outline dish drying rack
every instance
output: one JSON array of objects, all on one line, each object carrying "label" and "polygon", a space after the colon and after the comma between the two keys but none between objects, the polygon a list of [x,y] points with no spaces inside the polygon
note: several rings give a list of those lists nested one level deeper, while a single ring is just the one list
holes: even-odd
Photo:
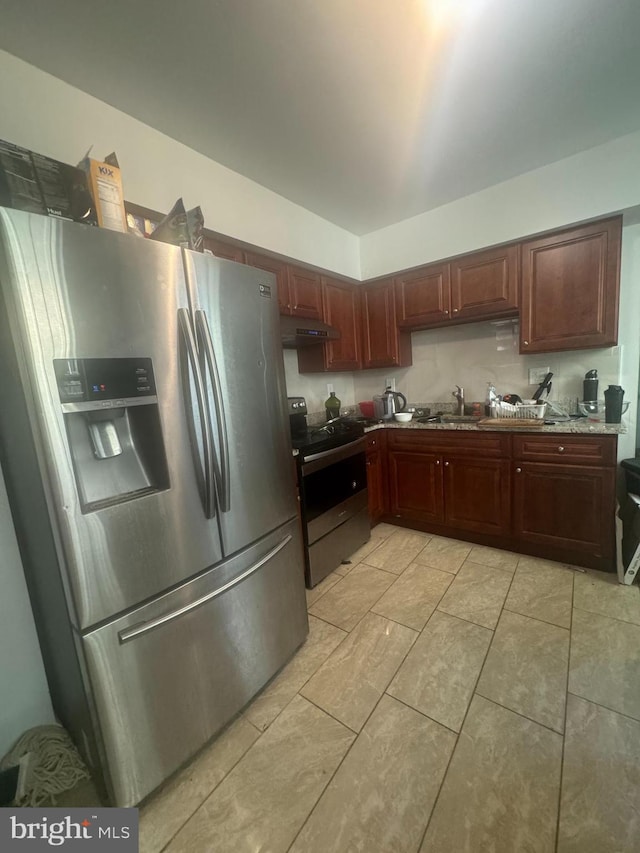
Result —
[{"label": "dish drying rack", "polygon": [[504,418],[536,420],[544,421],[547,407],[547,402],[531,404],[520,403],[512,404],[502,401],[494,401],[491,406],[491,418]]}]

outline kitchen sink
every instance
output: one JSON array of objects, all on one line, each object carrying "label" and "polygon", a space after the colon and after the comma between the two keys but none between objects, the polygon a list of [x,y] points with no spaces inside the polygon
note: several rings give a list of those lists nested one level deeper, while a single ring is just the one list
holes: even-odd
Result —
[{"label": "kitchen sink", "polygon": [[430,423],[455,424],[477,424],[482,419],[481,416],[473,416],[441,415],[439,416],[434,416],[418,418],[415,420],[419,423]]}]

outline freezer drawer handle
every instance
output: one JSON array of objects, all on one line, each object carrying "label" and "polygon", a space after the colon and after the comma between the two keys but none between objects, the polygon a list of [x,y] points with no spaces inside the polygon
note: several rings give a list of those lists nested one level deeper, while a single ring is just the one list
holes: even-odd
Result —
[{"label": "freezer drawer handle", "polygon": [[202,343],[207,366],[211,377],[214,402],[216,409],[221,471],[220,480],[219,508],[221,512],[230,512],[230,470],[228,437],[224,402],[211,333],[206,314],[203,310],[199,309],[195,311],[196,331],[198,341]]},{"label": "freezer drawer handle", "polygon": [[212,438],[206,398],[197,356],[197,351],[190,320],[188,309],[181,307],[178,311],[178,318],[179,326],[193,376],[200,418],[204,460],[204,498],[203,507],[206,518],[211,519],[215,514],[213,486],[213,451]]},{"label": "freezer drawer handle", "polygon": [[244,572],[219,588],[189,604],[146,622],[139,623],[128,629],[119,632],[118,637],[121,645],[136,638],[193,610],[210,601],[238,584],[257,571],[276,556],[281,550],[287,546],[293,537],[289,533],[280,543]]}]

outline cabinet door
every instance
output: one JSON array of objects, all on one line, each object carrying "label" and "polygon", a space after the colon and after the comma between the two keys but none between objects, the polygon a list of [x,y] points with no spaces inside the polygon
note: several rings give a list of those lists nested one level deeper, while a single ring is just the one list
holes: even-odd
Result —
[{"label": "cabinet door", "polygon": [[428,266],[394,279],[395,287],[398,322],[402,328],[419,328],[449,320],[451,315],[450,282],[450,267],[448,263]]},{"label": "cabinet door", "polygon": [[384,505],[383,462],[383,454],[379,449],[367,450],[367,462],[368,509],[371,525],[375,524],[380,517],[384,514],[385,509]]},{"label": "cabinet door", "polygon": [[411,364],[410,332],[400,332],[397,325],[395,305],[393,280],[389,279],[384,281],[361,286],[363,325],[362,351],[363,355],[363,368],[374,368],[398,366],[407,366]]},{"label": "cabinet door", "polygon": [[277,285],[279,309],[280,314],[291,314],[287,266],[284,262],[258,254],[249,252],[245,252],[245,261],[248,265],[274,273],[276,277]]},{"label": "cabinet door", "polygon": [[615,469],[521,462],[516,464],[513,475],[514,515],[514,532],[517,538],[536,545],[553,547],[606,560],[612,560],[614,551]]},{"label": "cabinet door", "polygon": [[445,507],[445,524],[458,529],[500,535],[510,533],[510,491],[509,482],[510,464],[507,460],[478,458],[473,459],[465,458],[445,457],[443,462]]},{"label": "cabinet door", "polygon": [[289,266],[288,271],[290,306],[290,314],[297,316],[322,320],[322,300],[320,275],[310,270]]},{"label": "cabinet door", "polygon": [[484,318],[516,313],[517,305],[519,246],[508,246],[502,248],[479,252],[459,258],[451,262],[451,319]]},{"label": "cabinet door", "polygon": [[415,453],[390,451],[388,455],[389,501],[390,513],[397,517],[419,521],[442,522],[444,518],[442,464],[440,456],[433,453]]},{"label": "cabinet door", "polygon": [[617,218],[522,243],[521,352],[545,352],[611,346],[617,344],[617,327],[621,236],[621,218]]},{"label": "cabinet door", "polygon": [[359,285],[322,277],[322,288],[323,320],[339,330],[341,335],[340,339],[324,345],[326,370],[353,370],[360,369],[362,365],[361,350],[361,322]]},{"label": "cabinet door", "polygon": [[242,263],[244,262],[244,253],[242,249],[233,245],[209,236],[203,236],[203,244],[204,250],[220,258]]}]

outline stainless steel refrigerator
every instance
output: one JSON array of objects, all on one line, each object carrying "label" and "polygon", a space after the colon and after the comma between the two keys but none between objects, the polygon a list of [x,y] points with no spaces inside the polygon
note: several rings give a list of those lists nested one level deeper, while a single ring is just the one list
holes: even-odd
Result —
[{"label": "stainless steel refrigerator", "polygon": [[307,632],[302,552],[294,488],[275,281],[270,273],[164,244],[18,211],[0,209],[0,346],[3,398],[0,407],[1,457],[54,706],[115,805],[135,805],[196,752],[238,712],[302,644]]}]

